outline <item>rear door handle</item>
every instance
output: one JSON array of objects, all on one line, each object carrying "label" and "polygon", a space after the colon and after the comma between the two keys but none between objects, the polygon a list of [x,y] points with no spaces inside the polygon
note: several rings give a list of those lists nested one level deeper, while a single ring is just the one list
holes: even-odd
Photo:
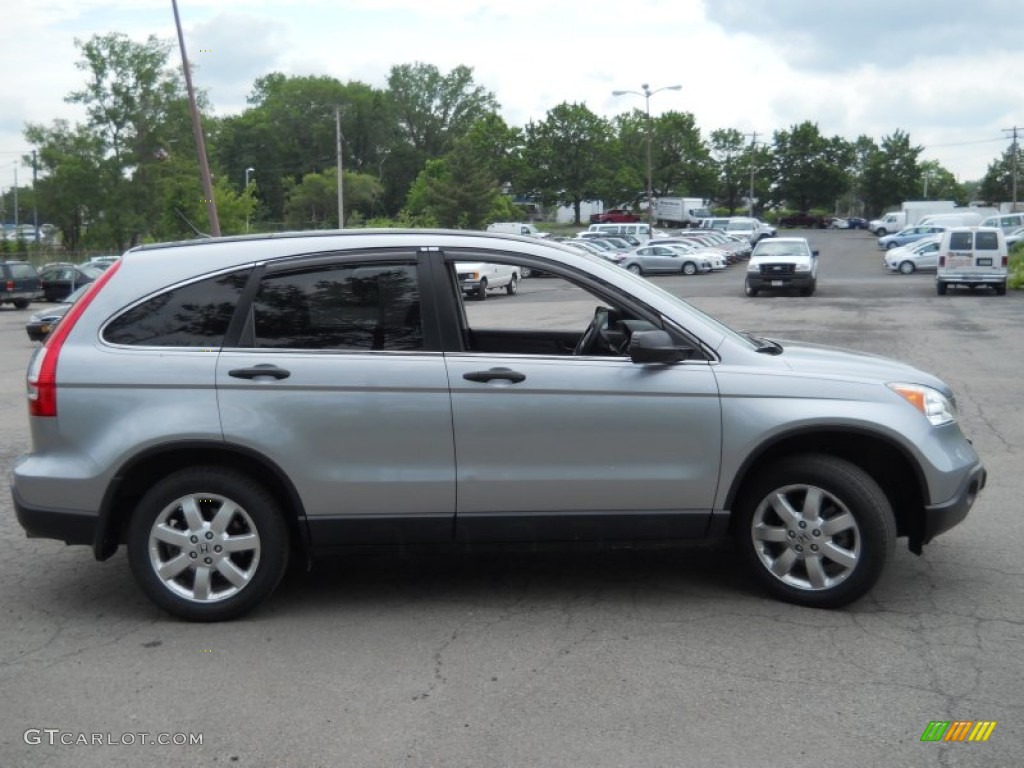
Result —
[{"label": "rear door handle", "polygon": [[506,380],[516,384],[526,379],[526,375],[503,367],[498,367],[483,371],[468,372],[463,374],[463,378],[470,381],[486,383],[495,380]]},{"label": "rear door handle", "polygon": [[268,376],[278,380],[286,379],[291,375],[289,371],[272,364],[260,364],[253,367],[247,368],[234,369],[229,371],[228,375],[232,377],[246,379],[254,379],[260,377]]}]

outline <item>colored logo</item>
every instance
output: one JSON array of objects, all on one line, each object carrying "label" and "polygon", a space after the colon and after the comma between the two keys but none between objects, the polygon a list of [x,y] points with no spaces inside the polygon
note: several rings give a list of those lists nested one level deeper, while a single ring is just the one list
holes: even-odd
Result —
[{"label": "colored logo", "polygon": [[927,742],[936,742],[940,741],[953,742],[984,742],[988,740],[997,725],[997,721],[930,721],[923,734],[920,741]]}]

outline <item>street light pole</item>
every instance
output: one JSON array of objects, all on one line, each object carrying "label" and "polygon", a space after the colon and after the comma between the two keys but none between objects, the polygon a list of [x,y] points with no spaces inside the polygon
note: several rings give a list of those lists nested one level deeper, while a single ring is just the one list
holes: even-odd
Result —
[{"label": "street light pole", "polygon": [[641,85],[642,91],[616,90],[612,92],[613,97],[629,94],[643,96],[645,101],[646,147],[646,193],[648,222],[653,227],[654,222],[652,164],[652,143],[650,105],[650,97],[659,92],[667,90],[681,91],[681,85],[676,85],[661,87],[652,91],[646,83]]},{"label": "street light pole", "polygon": [[[250,179],[250,175],[256,171],[253,167],[247,167],[245,170],[245,191],[247,192],[249,187]],[[247,209],[246,222],[246,233],[248,233],[250,228],[250,216]]]}]

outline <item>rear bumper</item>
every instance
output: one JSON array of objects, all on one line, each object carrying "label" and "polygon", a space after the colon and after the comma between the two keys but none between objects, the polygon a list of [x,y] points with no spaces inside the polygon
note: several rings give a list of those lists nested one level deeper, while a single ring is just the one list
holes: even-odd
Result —
[{"label": "rear bumper", "polygon": [[926,544],[940,534],[950,529],[965,519],[978,494],[984,487],[987,481],[987,472],[983,465],[978,463],[966,474],[955,494],[947,502],[925,507],[925,519],[922,543]]},{"label": "rear bumper", "polygon": [[979,273],[975,274],[958,272],[946,272],[937,276],[937,281],[941,283],[970,284],[991,284],[1000,285],[1006,283],[1007,279],[1007,273]]},{"label": "rear bumper", "polygon": [[84,545],[93,545],[98,527],[99,517],[95,512],[44,509],[27,506],[20,498],[16,489],[12,488],[13,503],[17,520],[25,531],[28,538],[43,538],[63,541],[67,544]]}]

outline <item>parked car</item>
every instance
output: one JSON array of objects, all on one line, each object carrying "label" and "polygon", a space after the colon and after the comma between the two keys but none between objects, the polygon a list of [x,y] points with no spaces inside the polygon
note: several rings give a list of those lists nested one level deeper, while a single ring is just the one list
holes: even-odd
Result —
[{"label": "parked car", "polygon": [[39,277],[44,300],[52,302],[62,301],[78,287],[94,280],[102,274],[104,270],[98,267],[83,265],[71,265],[61,266],[57,265],[44,268]]},{"label": "parked car", "polygon": [[895,233],[878,238],[878,245],[879,249],[885,250],[908,244],[929,236],[939,234],[948,228],[940,225],[923,224],[907,227]]},{"label": "parked car", "polygon": [[1017,244],[1024,240],[1024,226],[1016,229],[1006,235],[1006,241],[1008,249],[1012,250]]},{"label": "parked car", "polygon": [[627,270],[639,275],[666,273],[680,273],[688,276],[712,271],[710,260],[702,255],[681,247],[676,247],[672,244],[649,244],[625,253],[614,254],[610,260]]},{"label": "parked car", "polygon": [[770,289],[798,290],[802,296],[811,296],[816,291],[819,252],[811,249],[806,238],[786,237],[761,241],[754,249],[747,267],[744,286],[744,291],[747,296],[756,296],[761,290]]},{"label": "parked car", "polygon": [[41,291],[39,274],[29,262],[14,260],[9,261],[0,261],[0,306],[8,303],[19,309],[27,308],[31,302],[37,298]]},{"label": "parked car", "polygon": [[778,226],[782,228],[824,228],[830,226],[831,222],[831,217],[823,217],[814,215],[807,212],[797,212],[783,217],[779,219]]},{"label": "parked car", "polygon": [[100,269],[105,269],[118,260],[119,256],[115,255],[110,255],[106,256],[96,256],[89,259],[83,266],[96,267]]},{"label": "parked car", "polygon": [[883,257],[883,263],[889,270],[906,274],[911,274],[917,271],[934,271],[937,267],[939,246],[942,235],[931,235],[915,242],[887,250]]},{"label": "parked car", "polygon": [[31,315],[26,325],[26,332],[31,341],[41,341],[47,336],[75,302],[89,289],[91,283],[80,287],[67,297],[63,303],[48,307]]},{"label": "parked car", "polygon": [[[351,231],[201,239],[133,248],[101,275],[30,358],[26,386],[31,445],[9,468],[14,512],[28,535],[91,547],[96,559],[109,559],[122,544],[140,589],[158,606],[186,620],[234,619],[264,601],[283,578],[290,556],[302,560],[367,545],[474,548],[502,544],[619,543],[664,545],[681,539],[735,537],[741,561],[766,591],[782,600],[821,609],[846,605],[871,591],[901,536],[915,552],[964,519],[986,483],[986,469],[959,427],[954,392],[942,381],[901,361],[737,332],[649,282],[596,258],[547,241],[469,232]],[[466,306],[456,278],[458,264],[476,260],[548,274],[550,292],[564,298],[542,314],[534,302],[508,302],[499,313]],[[940,593],[905,569],[900,593]],[[38,560],[69,555],[41,546]]]},{"label": "parked car", "polygon": [[591,223],[602,223],[609,222],[614,223],[637,222],[642,220],[631,212],[624,209],[611,209],[600,213],[592,214],[589,219]]},{"label": "parked car", "polygon": [[868,229],[868,221],[860,217],[833,217],[831,220],[830,228],[835,229]]}]

